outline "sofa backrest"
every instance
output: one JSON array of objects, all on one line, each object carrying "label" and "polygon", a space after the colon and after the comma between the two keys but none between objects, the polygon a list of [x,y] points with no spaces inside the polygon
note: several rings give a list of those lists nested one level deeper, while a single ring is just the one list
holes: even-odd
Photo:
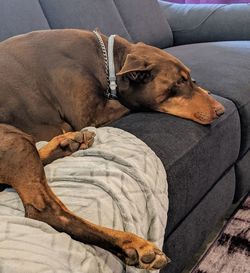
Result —
[{"label": "sofa backrest", "polygon": [[99,28],[105,35],[117,34],[133,42],[141,41],[161,48],[170,47],[173,43],[172,32],[166,18],[163,15],[157,0],[7,0],[0,0],[0,40],[19,34],[41,29],[72,28],[76,28],[92,30]]},{"label": "sofa backrest", "polygon": [[40,0],[40,3],[43,9],[45,15],[52,29],[59,28],[78,28],[92,30],[96,28],[100,29],[101,32],[107,35],[114,34],[112,33],[118,34],[127,39],[131,41],[131,38],[127,31],[125,27],[118,11],[113,1],[114,0]]},{"label": "sofa backrest", "polygon": [[38,0],[0,0],[0,41],[16,35],[21,34],[35,30],[44,29],[49,29],[48,23],[44,15]]},{"label": "sofa backrest", "polygon": [[127,29],[134,42],[142,41],[148,44],[163,48],[167,47],[172,46],[173,42],[173,38],[171,29],[167,21],[166,16],[164,16],[157,0],[113,0],[117,7]]},{"label": "sofa backrest", "polygon": [[106,35],[117,34],[131,41],[142,41],[149,44],[163,48],[173,45],[172,32],[166,18],[163,15],[157,0],[39,0],[51,28],[79,28],[91,30],[98,28]]},{"label": "sofa backrest", "polygon": [[159,0],[160,7],[164,15],[167,19],[171,27],[174,38],[174,45],[188,44],[206,42],[227,41],[250,40],[250,4],[234,4],[230,5],[220,4],[186,4],[186,5],[167,2]]}]

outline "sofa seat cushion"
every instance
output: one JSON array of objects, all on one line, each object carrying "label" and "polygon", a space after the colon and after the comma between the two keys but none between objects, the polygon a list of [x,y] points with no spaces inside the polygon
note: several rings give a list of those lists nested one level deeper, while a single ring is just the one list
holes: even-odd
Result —
[{"label": "sofa seat cushion", "polygon": [[167,228],[167,235],[171,233],[185,218],[188,213],[194,209],[197,205],[216,183],[225,172],[229,168],[233,165],[238,156],[240,145],[240,125],[238,112],[233,102],[224,98],[215,96],[227,109],[226,113],[221,117],[210,125],[204,126],[189,120],[182,119],[177,117],[162,113],[137,113],[131,114],[113,123],[112,126],[120,128],[130,132],[145,142],[159,157],[162,161],[167,172],[169,191],[169,212]]},{"label": "sofa seat cushion", "polygon": [[241,139],[241,145],[240,158],[250,149],[250,65],[250,41],[234,41],[230,42],[219,42],[207,43],[193,44],[175,47],[166,50],[177,57],[191,69],[192,78],[195,78],[198,84],[214,93],[233,101],[237,107],[240,115],[241,123],[241,130],[242,134]]},{"label": "sofa seat cushion", "polygon": [[148,44],[162,48],[172,46],[173,44],[173,40],[172,31],[169,25],[165,16],[164,17],[157,0],[113,0],[117,7],[126,27],[134,42],[139,42],[141,41]]},{"label": "sofa seat cushion", "polygon": [[113,0],[70,0],[40,0],[40,3],[47,18],[52,29],[56,29],[67,28],[78,28],[82,29],[93,30],[96,28],[100,29],[100,31],[107,35],[113,34],[117,34],[131,41],[131,38],[127,31],[125,27],[122,19],[113,1]]},{"label": "sofa seat cushion", "polygon": [[29,32],[34,30],[49,29],[49,26],[41,8],[38,0],[7,0],[9,1],[4,0],[0,0],[0,41],[4,40],[12,36]]}]

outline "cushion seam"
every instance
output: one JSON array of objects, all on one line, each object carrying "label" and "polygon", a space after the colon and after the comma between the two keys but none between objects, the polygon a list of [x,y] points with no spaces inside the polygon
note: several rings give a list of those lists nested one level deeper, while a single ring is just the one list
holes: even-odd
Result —
[{"label": "cushion seam", "polygon": [[245,153],[238,158],[236,162],[236,164],[243,159],[244,159],[244,158],[248,153],[250,150],[250,148],[248,148]]},{"label": "cushion seam", "polygon": [[49,28],[52,29],[51,25],[48,18],[44,8],[41,2],[41,0],[38,0],[38,2],[43,13],[45,18],[47,21]]},{"label": "cushion seam", "polygon": [[113,1],[115,0],[112,0],[112,2],[114,6],[114,8],[115,8],[120,19],[127,33],[129,38],[130,38],[133,43],[134,39],[131,35],[127,28],[124,20],[122,16],[121,15],[121,14],[115,2]]},{"label": "cushion seam", "polygon": [[[162,19],[165,21],[168,26],[171,33],[170,37],[171,39],[170,43],[169,41],[169,46],[167,47],[172,47],[174,44],[174,39],[172,30],[169,23],[167,19],[164,15],[161,8],[160,7],[159,3],[156,3],[159,5],[159,9],[161,14]],[[123,23],[128,33],[131,38],[132,41],[134,41],[134,37],[131,34],[127,28],[125,24],[125,22],[116,4],[113,0],[113,2],[118,12],[120,17],[121,17]],[[161,49],[163,49],[162,47]]]}]

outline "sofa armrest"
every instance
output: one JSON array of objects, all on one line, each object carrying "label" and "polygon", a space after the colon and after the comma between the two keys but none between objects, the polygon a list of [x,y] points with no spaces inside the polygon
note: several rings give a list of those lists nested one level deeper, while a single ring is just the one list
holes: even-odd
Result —
[{"label": "sofa armrest", "polygon": [[174,44],[177,45],[194,43],[205,42],[221,41],[244,40],[250,40],[250,4],[233,4],[229,5],[217,4],[201,4],[197,5],[193,4],[174,4],[169,2],[159,1],[159,3],[163,12],[167,19],[173,32],[174,40]]}]

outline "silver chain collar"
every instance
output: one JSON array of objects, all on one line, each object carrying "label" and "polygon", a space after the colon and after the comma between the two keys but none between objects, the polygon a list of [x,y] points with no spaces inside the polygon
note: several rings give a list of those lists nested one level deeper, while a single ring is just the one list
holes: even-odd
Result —
[{"label": "silver chain collar", "polygon": [[108,56],[106,48],[102,39],[101,36],[97,30],[94,30],[93,32],[96,36],[98,40],[100,46],[103,54],[104,63],[105,67],[105,71],[107,82],[107,88],[104,93],[105,96],[109,99],[117,99],[117,96],[111,93],[110,90],[110,84],[109,73],[109,69]]}]

